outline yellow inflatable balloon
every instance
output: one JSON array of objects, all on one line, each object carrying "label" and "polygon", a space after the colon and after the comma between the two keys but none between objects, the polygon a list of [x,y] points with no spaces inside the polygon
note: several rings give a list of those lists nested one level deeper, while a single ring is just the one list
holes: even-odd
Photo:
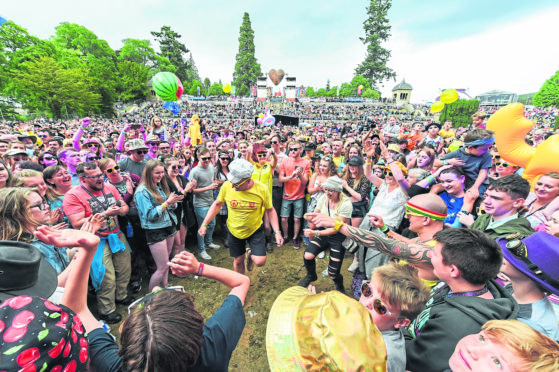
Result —
[{"label": "yellow inflatable balloon", "polygon": [[446,104],[450,104],[456,101],[459,97],[459,96],[458,92],[454,89],[445,89],[447,90],[443,91],[440,97],[440,101]]},{"label": "yellow inflatable balloon", "polygon": [[230,93],[231,91],[231,85],[229,84],[225,84],[227,85],[223,86],[223,89],[224,93]]},{"label": "yellow inflatable balloon", "polygon": [[359,85],[358,88],[358,89],[363,90],[364,86],[363,85]]},{"label": "yellow inflatable balloon", "polygon": [[444,103],[441,102],[441,101],[437,101],[433,103],[430,109],[431,113],[436,113],[441,111],[444,107]]},{"label": "yellow inflatable balloon", "polygon": [[264,115],[263,113],[262,113],[260,113],[258,117],[260,118],[265,116]]},{"label": "yellow inflatable balloon", "polygon": [[534,123],[524,117],[524,106],[519,103],[512,103],[502,108],[492,115],[487,124],[487,129],[492,130],[495,134],[495,143],[501,157],[508,162],[524,168],[523,176],[533,186],[539,177],[544,174],[550,172],[559,172],[559,135],[553,135],[544,142],[535,148],[529,145],[525,141],[525,136],[532,130]]}]

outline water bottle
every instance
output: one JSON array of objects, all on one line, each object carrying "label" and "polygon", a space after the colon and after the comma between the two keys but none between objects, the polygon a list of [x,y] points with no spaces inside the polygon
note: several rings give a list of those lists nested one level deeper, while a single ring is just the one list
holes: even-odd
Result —
[{"label": "water bottle", "polygon": [[126,228],[126,232],[127,232],[126,236],[130,238],[133,237],[133,228],[129,221],[128,224]]}]

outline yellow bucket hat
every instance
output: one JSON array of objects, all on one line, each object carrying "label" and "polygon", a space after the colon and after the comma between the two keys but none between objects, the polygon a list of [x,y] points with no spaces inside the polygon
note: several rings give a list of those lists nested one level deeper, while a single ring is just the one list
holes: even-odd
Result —
[{"label": "yellow bucket hat", "polygon": [[382,336],[367,309],[357,301],[337,291],[318,294],[313,294],[307,289],[298,286],[287,289],[278,296],[271,309],[268,320],[266,336],[267,355],[271,371],[360,371],[381,372],[386,371],[386,350]]}]

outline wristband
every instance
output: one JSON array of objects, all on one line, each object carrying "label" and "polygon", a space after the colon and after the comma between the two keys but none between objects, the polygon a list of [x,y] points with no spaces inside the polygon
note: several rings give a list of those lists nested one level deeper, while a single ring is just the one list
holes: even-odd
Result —
[{"label": "wristband", "polygon": [[342,219],[337,218],[335,221],[334,227],[332,228],[336,231],[339,231],[341,227],[345,224]]},{"label": "wristband", "polygon": [[443,167],[444,166],[449,165],[449,161],[447,160],[442,160]]},{"label": "wristband", "polygon": [[320,230],[318,230],[315,234],[315,238],[318,238],[320,235]]},{"label": "wristband", "polygon": [[203,223],[202,226],[209,226],[209,223]]},{"label": "wristband", "polygon": [[391,231],[388,226],[385,225],[381,228],[380,229],[385,235],[389,235],[387,234]]},{"label": "wristband", "polygon": [[166,202],[165,202],[161,205],[162,207],[162,209],[166,209],[168,206]]},{"label": "wristband", "polygon": [[371,165],[373,164],[369,161],[365,163],[366,166]]},{"label": "wristband", "polygon": [[274,234],[281,234],[281,231],[274,231]]},{"label": "wristband", "polygon": [[199,268],[197,274],[198,276],[202,276],[204,267],[204,263],[199,262],[201,263],[199,263]]}]

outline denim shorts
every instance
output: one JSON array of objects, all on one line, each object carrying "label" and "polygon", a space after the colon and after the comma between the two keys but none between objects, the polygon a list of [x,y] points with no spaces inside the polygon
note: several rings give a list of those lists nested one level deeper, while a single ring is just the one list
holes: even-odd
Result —
[{"label": "denim shorts", "polygon": [[171,226],[157,229],[145,229],[147,244],[150,245],[163,241],[170,237],[174,236],[177,232],[177,229],[175,225]]},{"label": "denim shorts", "polygon": [[293,213],[295,218],[302,218],[304,211],[304,206],[305,198],[294,200],[290,200],[282,199],[281,213],[280,214],[282,218],[288,218],[290,215],[292,207],[293,205]]}]

